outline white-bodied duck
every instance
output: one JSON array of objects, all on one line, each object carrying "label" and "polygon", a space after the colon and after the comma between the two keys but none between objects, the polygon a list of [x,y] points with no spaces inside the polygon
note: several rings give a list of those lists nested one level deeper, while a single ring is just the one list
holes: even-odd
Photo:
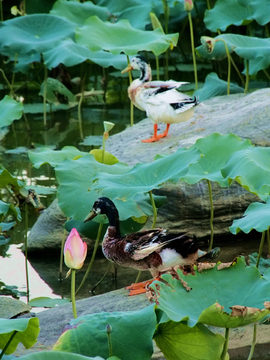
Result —
[{"label": "white-bodied duck", "polygon": [[[192,117],[194,108],[199,102],[197,97],[192,98],[176,90],[178,88],[187,82],[179,82],[171,80],[167,81],[152,81],[151,68],[146,59],[142,56],[138,55],[132,59],[130,63],[122,72],[123,73],[134,70],[140,70],[140,77],[131,83],[128,89],[128,94],[130,99],[136,107],[146,112],[149,119],[150,118],[154,124],[154,135],[148,139],[142,140],[142,142],[154,142],[168,135],[170,124],[188,121]],[[160,122],[167,124],[166,129],[161,135],[157,133],[159,121]]]}]

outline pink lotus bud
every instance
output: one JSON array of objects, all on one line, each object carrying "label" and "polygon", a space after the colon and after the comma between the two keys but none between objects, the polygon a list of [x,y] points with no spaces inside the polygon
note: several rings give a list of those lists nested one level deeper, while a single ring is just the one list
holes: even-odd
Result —
[{"label": "pink lotus bud", "polygon": [[188,12],[192,10],[194,6],[193,3],[193,1],[191,0],[185,0],[184,3],[184,7],[185,11],[189,11]]},{"label": "pink lotus bud", "polygon": [[66,266],[70,268],[71,269],[79,269],[82,267],[87,254],[87,245],[86,243],[82,241],[79,234],[76,229],[77,228],[73,228],[70,233],[65,243],[64,250],[64,259]]}]

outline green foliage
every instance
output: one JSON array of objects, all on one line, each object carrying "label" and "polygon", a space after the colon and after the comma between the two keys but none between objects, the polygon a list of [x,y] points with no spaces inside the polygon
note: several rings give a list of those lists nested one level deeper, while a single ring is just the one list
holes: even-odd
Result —
[{"label": "green foliage", "polygon": [[16,333],[5,352],[6,355],[12,354],[16,349],[20,341],[26,349],[30,348],[36,342],[39,332],[39,320],[36,316],[35,318],[25,319],[27,318],[17,319],[0,319],[0,349],[4,349],[5,346],[15,331]]},{"label": "green foliage", "polygon": [[[205,82],[202,88],[198,90],[196,90],[194,94],[199,97],[200,101],[202,102],[212,97],[224,95],[227,95],[227,82],[223,80],[219,79],[216,73],[211,73],[206,76]],[[230,84],[230,94],[243,93],[244,89],[234,84]]]},{"label": "green foliage", "polygon": [[[131,355],[133,360],[150,360],[153,350],[152,338],[156,327],[156,318],[153,306],[149,306],[139,311],[117,312],[107,313],[103,312],[84,316],[71,321],[71,325],[73,329],[64,332],[58,340],[53,349],[67,352],[76,353],[87,356],[101,356],[105,358],[109,357],[108,340],[108,336],[106,331],[106,327],[109,323],[112,329],[111,334],[112,349],[113,355],[118,357],[122,360],[129,360]],[[87,341],[84,340],[87,333]]]},{"label": "green foliage", "polygon": [[270,21],[270,3],[266,0],[253,0],[249,1],[235,0],[218,0],[215,4],[214,8],[210,10],[206,10],[205,15],[204,21],[207,28],[212,31],[216,33],[218,29],[225,31],[228,26],[233,25],[239,26],[243,24],[246,20],[256,20],[260,25],[264,25]]},{"label": "green foliage", "polygon": [[188,173],[180,178],[190,184],[193,184],[201,180],[205,179],[218,182],[221,187],[225,187],[228,186],[228,180],[223,178],[221,171],[222,167],[226,164],[231,155],[240,150],[252,147],[251,141],[247,140],[244,141],[234,134],[222,135],[215,133],[205,138],[199,138],[191,148],[198,149],[203,155],[198,162],[191,164],[188,169]]},{"label": "green foliage", "polygon": [[[69,353],[58,351],[40,351],[42,352],[34,353],[30,353],[21,357],[20,358],[20,359],[27,360],[106,360],[98,356],[93,358],[94,357],[88,357],[77,354]],[[113,360],[117,360],[116,358]],[[110,358],[106,359],[109,360],[109,359]]]},{"label": "green foliage", "polygon": [[[76,40],[79,44],[87,46],[91,51],[98,51],[102,49],[110,52],[116,55],[123,52],[127,55],[133,55],[139,51],[145,50],[147,51],[151,51],[157,56],[169,49],[170,43],[176,46],[178,39],[178,34],[171,34],[167,35],[163,33],[158,29],[146,32],[132,28],[128,20],[121,20],[114,24],[107,22],[102,22],[98,17],[94,16],[88,19],[85,23],[84,26],[76,29]],[[90,33],[92,37],[88,37]]]},{"label": "green foliage", "polygon": [[[73,102],[76,103],[76,97],[59,81],[55,79],[49,77],[48,79],[47,77],[46,92],[46,100],[50,103],[58,103],[58,98],[56,94],[61,94],[67,98],[69,102]],[[42,95],[44,98],[44,81],[41,85],[41,89],[39,95]],[[59,53],[59,48],[58,51]]]},{"label": "green foliage", "polygon": [[68,303],[70,302],[70,299],[65,298],[63,299],[54,299],[47,297],[36,297],[38,298],[34,298],[29,301],[28,304],[29,305],[33,307],[41,307],[50,308]]},{"label": "green foliage", "polygon": [[264,201],[267,199],[270,192],[270,148],[264,147],[250,147],[245,149],[235,152],[230,158],[226,164],[221,170],[222,175],[225,177],[229,184],[231,184],[233,180],[237,181],[241,186],[250,192],[259,196]]},{"label": "green foliage", "polygon": [[197,360],[198,358],[201,360],[213,360],[220,359],[222,352],[225,339],[221,335],[212,333],[207,327],[200,323],[199,323],[193,327],[189,327],[186,322],[175,322],[170,320],[163,323],[159,323],[154,338],[157,345],[160,348],[167,360]]},{"label": "green foliage", "polygon": [[[266,38],[251,37],[235,34],[223,34],[214,38],[214,40],[223,39],[226,43],[230,53],[235,52],[239,57],[244,59],[249,60],[249,75],[256,75],[259,70],[266,69],[270,66],[270,60],[268,55],[270,44],[270,39]],[[201,56],[208,59],[220,60],[227,57],[226,50],[224,44],[220,40],[215,45],[213,50],[210,54],[202,45],[196,49]],[[242,72],[246,74],[246,69]]]},{"label": "green foliage", "polygon": [[18,102],[10,97],[10,96],[6,95],[0,102],[0,128],[6,126],[10,125],[13,121],[21,118],[23,110],[23,106],[21,102]]},{"label": "green foliage", "polygon": [[[244,260],[238,258],[236,262],[226,269],[218,270],[217,264],[214,268],[200,272],[195,271],[195,276],[191,275],[185,276],[178,270],[179,277],[189,285],[193,289],[188,293],[180,281],[167,274],[161,276],[168,282],[170,286],[160,282],[154,282],[151,287],[157,296],[157,304],[158,308],[164,311],[170,319],[176,322],[181,321],[187,321],[187,324],[192,327],[199,323],[220,327],[233,328],[250,324],[258,321],[270,313],[269,309],[264,308],[264,303],[269,300],[270,283],[269,279],[261,277],[259,270],[255,267],[246,267]],[[158,289],[154,285],[158,284]]]},{"label": "green foliage", "polygon": [[230,230],[233,234],[237,234],[241,231],[248,233],[254,229],[259,232],[266,231],[270,225],[270,196],[265,203],[261,203],[255,202],[250,204],[241,219],[234,220],[232,226],[230,226]]},{"label": "green foliage", "polygon": [[107,176],[101,176],[104,174],[97,174],[96,181],[93,187],[94,190],[113,199],[120,199],[123,201],[131,201],[136,193],[145,193],[160,187],[167,181],[175,183],[187,173],[190,165],[191,164],[198,161],[202,154],[196,148],[188,149],[179,148],[174,154],[162,156],[158,155],[152,163],[139,163],[127,172],[120,174],[115,173]]}]

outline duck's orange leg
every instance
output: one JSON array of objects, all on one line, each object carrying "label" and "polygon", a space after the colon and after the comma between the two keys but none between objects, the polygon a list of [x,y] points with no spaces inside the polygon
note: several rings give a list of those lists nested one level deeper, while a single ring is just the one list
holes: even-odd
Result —
[{"label": "duck's orange leg", "polygon": [[146,286],[152,283],[153,281],[158,280],[161,278],[157,277],[156,278],[142,282],[132,284],[124,289],[130,290],[129,291],[129,296],[131,296],[145,293],[146,291]]},{"label": "duck's orange leg", "polygon": [[142,140],[141,141],[146,143],[155,142],[159,140],[159,139],[167,136],[168,134],[169,129],[170,125],[171,124],[167,124],[165,131],[161,134],[159,135],[157,134],[158,126],[157,124],[154,124],[154,135],[148,139]]}]

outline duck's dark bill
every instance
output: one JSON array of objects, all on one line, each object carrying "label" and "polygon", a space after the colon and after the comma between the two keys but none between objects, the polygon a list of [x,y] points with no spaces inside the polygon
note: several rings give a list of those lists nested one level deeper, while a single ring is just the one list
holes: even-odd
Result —
[{"label": "duck's dark bill", "polygon": [[96,216],[98,215],[93,211],[91,211],[86,217],[84,220],[84,222],[90,221],[91,220]]}]

